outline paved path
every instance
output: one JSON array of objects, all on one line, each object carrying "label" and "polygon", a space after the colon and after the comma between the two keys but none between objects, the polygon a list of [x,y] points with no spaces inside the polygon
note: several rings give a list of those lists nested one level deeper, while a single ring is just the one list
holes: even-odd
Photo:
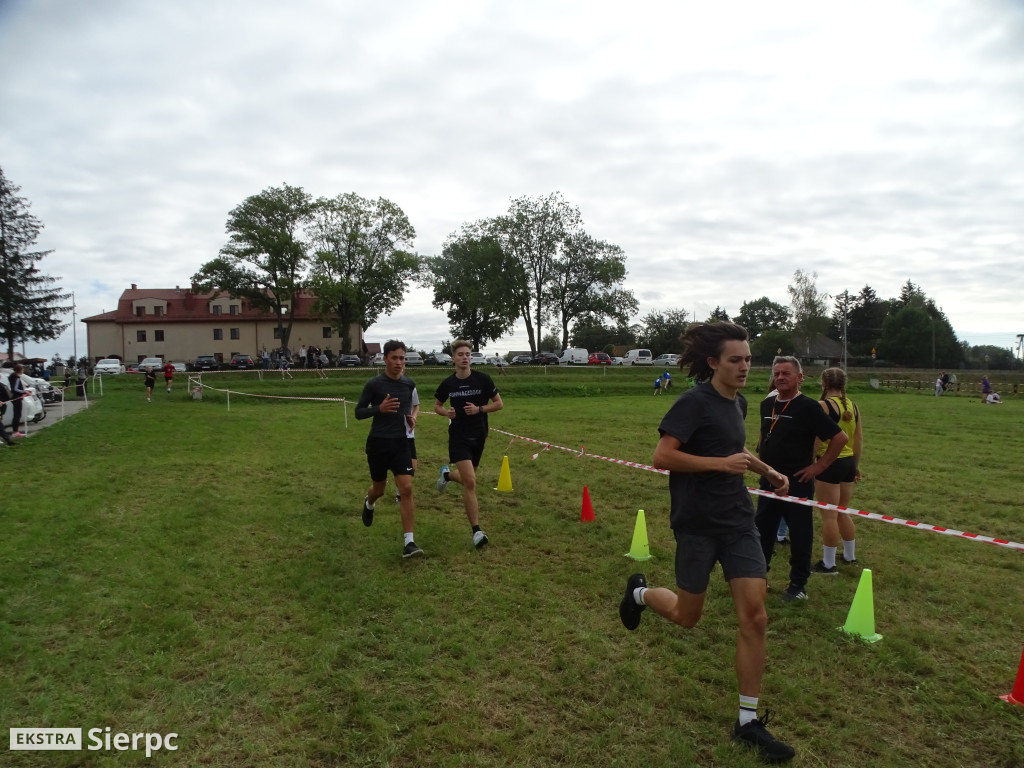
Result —
[{"label": "paved path", "polygon": [[30,435],[42,428],[46,427],[83,410],[90,404],[91,400],[84,400],[81,398],[67,400],[62,403],[45,406],[46,410],[46,417],[38,422],[24,426],[23,430],[26,434]]}]

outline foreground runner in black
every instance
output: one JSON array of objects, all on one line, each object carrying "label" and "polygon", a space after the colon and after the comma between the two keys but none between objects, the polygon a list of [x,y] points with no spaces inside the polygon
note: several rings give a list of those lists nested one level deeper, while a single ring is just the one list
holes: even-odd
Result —
[{"label": "foreground runner in black", "polygon": [[503,402],[492,379],[487,374],[471,369],[472,345],[467,341],[459,339],[452,344],[451,349],[455,372],[441,382],[435,393],[434,412],[449,419],[449,464],[442,465],[437,483],[438,491],[443,492],[450,481],[462,485],[462,501],[471,529],[474,546],[479,549],[488,544],[488,536],[481,530],[479,518],[479,504],[476,492],[476,471],[481,459],[488,433],[488,414],[502,410]]},{"label": "foreground runner in black", "polygon": [[701,617],[711,572],[718,561],[729,585],[739,625],[735,661],[739,692],[739,716],[733,730],[733,739],[755,746],[763,760],[775,763],[793,757],[795,750],[770,736],[757,714],[765,657],[766,612],[765,608],[766,566],[754,518],[754,509],[743,478],[747,470],[762,475],[780,494],[788,490],[788,480],[745,449],[746,400],[738,391],[745,385],[751,357],[745,328],[731,323],[720,322],[693,326],[684,335],[684,351],[680,363],[699,384],[679,397],[659,425],[660,439],[654,454],[653,466],[670,471],[671,523],[676,539],[675,574],[678,589],[648,588],[643,573],[630,576],[618,611],[626,629],[637,629],[644,607],[686,628],[694,627]]},{"label": "foreground runner in black", "polygon": [[413,410],[412,399],[415,383],[404,375],[406,347],[402,341],[390,340],[384,346],[385,372],[367,382],[355,410],[356,419],[373,418],[365,448],[372,481],[363,502],[362,521],[367,528],[373,524],[375,502],[384,495],[388,471],[391,471],[400,497],[400,510],[404,540],[403,557],[422,555],[423,551],[413,541],[414,505],[412,479],[414,472],[406,430],[415,427],[416,416]]}]

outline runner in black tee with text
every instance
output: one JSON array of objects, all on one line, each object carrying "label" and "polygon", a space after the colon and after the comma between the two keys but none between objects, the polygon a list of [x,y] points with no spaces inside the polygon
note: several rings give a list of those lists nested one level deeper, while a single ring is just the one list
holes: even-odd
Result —
[{"label": "runner in black tee with text", "polygon": [[450,419],[449,432],[449,464],[442,466],[437,483],[438,490],[443,492],[450,481],[462,484],[462,498],[468,520],[472,528],[474,545],[479,548],[488,543],[488,537],[479,526],[479,506],[476,494],[476,473],[484,448],[488,432],[487,413],[502,410],[503,403],[491,376],[471,368],[472,345],[468,341],[458,340],[451,345],[455,373],[442,381],[435,393],[434,412]]}]

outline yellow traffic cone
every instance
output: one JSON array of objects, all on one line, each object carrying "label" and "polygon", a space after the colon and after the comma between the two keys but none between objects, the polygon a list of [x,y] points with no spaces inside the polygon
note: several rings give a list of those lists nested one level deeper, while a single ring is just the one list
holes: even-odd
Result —
[{"label": "yellow traffic cone", "polygon": [[882,635],[876,633],[875,629],[872,586],[872,573],[870,569],[863,569],[861,576],[846,622],[840,630],[860,637],[865,641],[873,643],[882,639]]},{"label": "yellow traffic cone", "polygon": [[630,551],[624,555],[638,561],[646,561],[652,558],[649,548],[645,520],[644,510],[638,510],[631,547]]},{"label": "yellow traffic cone", "polygon": [[511,481],[508,457],[507,455],[503,457],[502,466],[500,472],[498,484],[496,489],[497,491],[510,492],[513,490]]}]

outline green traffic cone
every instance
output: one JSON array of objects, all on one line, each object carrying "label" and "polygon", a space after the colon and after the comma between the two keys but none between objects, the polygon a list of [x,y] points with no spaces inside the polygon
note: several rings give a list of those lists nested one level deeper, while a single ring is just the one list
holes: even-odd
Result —
[{"label": "green traffic cone", "polygon": [[624,555],[638,561],[646,561],[651,559],[652,555],[650,554],[646,529],[644,510],[640,509],[637,515],[631,547],[630,551]]},{"label": "green traffic cone", "polygon": [[856,635],[865,641],[873,643],[882,639],[882,635],[876,633],[875,629],[872,586],[872,573],[870,569],[863,569],[861,576],[846,622],[840,629],[848,634]]}]

